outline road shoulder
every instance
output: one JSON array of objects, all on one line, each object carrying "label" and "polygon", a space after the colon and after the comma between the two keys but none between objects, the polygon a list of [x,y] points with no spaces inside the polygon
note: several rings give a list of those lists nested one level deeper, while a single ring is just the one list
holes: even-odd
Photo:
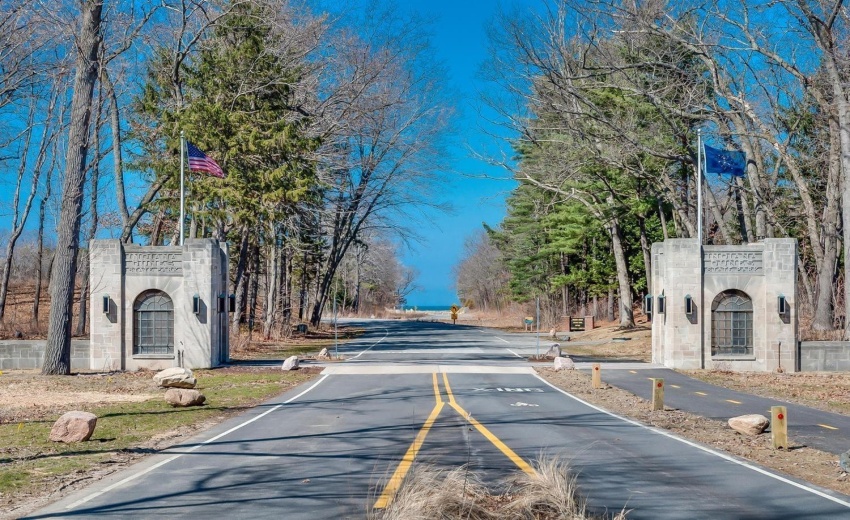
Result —
[{"label": "road shoulder", "polygon": [[798,445],[791,439],[792,447],[788,450],[773,450],[769,433],[754,437],[747,437],[730,429],[726,423],[668,408],[662,411],[651,411],[649,402],[625,390],[607,385],[602,389],[592,389],[590,375],[574,370],[557,372],[549,368],[537,368],[539,375],[555,386],[585,401],[616,414],[636,420],[644,424],[669,431],[679,436],[784,473],[790,476],[850,496],[850,477],[840,468],[836,455]]}]

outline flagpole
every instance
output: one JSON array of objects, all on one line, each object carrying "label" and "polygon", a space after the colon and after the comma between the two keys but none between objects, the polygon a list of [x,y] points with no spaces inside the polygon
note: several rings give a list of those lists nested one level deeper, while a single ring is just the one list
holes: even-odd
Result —
[{"label": "flagpole", "polygon": [[182,246],[184,242],[184,223],[185,219],[184,198],[184,169],[185,147],[185,140],[184,131],[181,130],[180,135],[180,206],[179,229],[179,245]]},{"label": "flagpole", "polygon": [[701,129],[698,129],[698,154],[697,177],[697,236],[699,245],[703,246],[702,227],[703,214],[702,209],[702,152],[701,133]]},{"label": "flagpole", "polygon": [[700,263],[700,276],[699,305],[698,312],[703,315],[698,319],[699,333],[700,359],[700,368],[705,370],[705,329],[704,320],[705,314],[704,308],[705,303],[704,276],[704,256],[702,232],[702,222],[703,218],[702,209],[702,192],[703,148],[701,138],[701,129],[698,129],[698,156],[697,179],[697,199],[698,213],[697,218],[698,222],[697,227]]}]

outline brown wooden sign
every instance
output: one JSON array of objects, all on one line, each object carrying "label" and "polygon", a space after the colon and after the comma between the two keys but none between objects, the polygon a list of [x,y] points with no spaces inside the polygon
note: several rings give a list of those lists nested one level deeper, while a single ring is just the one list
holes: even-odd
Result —
[{"label": "brown wooden sign", "polygon": [[585,318],[574,317],[570,317],[570,331],[585,331]]}]

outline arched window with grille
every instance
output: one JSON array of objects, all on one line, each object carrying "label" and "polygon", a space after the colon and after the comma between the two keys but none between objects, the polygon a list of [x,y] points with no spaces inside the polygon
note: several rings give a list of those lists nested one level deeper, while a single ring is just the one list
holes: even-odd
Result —
[{"label": "arched window with grille", "polygon": [[174,354],[174,322],[173,303],[171,299],[166,293],[156,290],[150,290],[139,295],[135,302],[133,310],[134,336],[134,354],[144,355],[149,354]]},{"label": "arched window with grille", "polygon": [[711,348],[712,356],[753,356],[753,307],[752,300],[743,292],[736,290],[730,290],[722,293],[715,298],[712,307],[712,335]]}]

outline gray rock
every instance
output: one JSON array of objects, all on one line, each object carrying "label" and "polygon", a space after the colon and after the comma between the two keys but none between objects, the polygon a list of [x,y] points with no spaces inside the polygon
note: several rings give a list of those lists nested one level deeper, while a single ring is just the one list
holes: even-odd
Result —
[{"label": "gray rock", "polygon": [[174,367],[159,372],[153,376],[154,381],[161,387],[174,388],[194,388],[196,385],[196,381],[191,370],[186,368]]},{"label": "gray rock", "polygon": [[318,359],[329,359],[330,357],[329,353],[327,348],[323,348],[318,355]]},{"label": "gray rock", "polygon": [[555,343],[549,348],[545,355],[548,358],[554,359],[560,357],[561,357],[561,350],[559,344]]},{"label": "gray rock", "polygon": [[758,414],[750,414],[731,418],[728,421],[729,426],[733,429],[745,435],[754,436],[761,434],[770,425],[770,421],[765,416]]},{"label": "gray rock", "polygon": [[178,407],[198,406],[203,404],[207,398],[197,390],[192,389],[170,388],[165,394],[165,400],[173,406]]},{"label": "gray rock", "polygon": [[571,358],[567,357],[555,357],[554,362],[553,368],[557,371],[562,370],[575,370],[575,364]]},{"label": "gray rock", "polygon": [[841,454],[839,460],[839,465],[845,473],[850,473],[850,450]]},{"label": "gray rock", "polygon": [[95,429],[97,421],[97,416],[91,413],[82,411],[72,411],[64,414],[55,422],[49,435],[49,440],[55,442],[60,442],[69,443],[87,441],[92,435]]},{"label": "gray rock", "polygon": [[282,370],[287,371],[294,370],[299,368],[299,360],[297,356],[291,356],[285,360],[281,368]]}]

